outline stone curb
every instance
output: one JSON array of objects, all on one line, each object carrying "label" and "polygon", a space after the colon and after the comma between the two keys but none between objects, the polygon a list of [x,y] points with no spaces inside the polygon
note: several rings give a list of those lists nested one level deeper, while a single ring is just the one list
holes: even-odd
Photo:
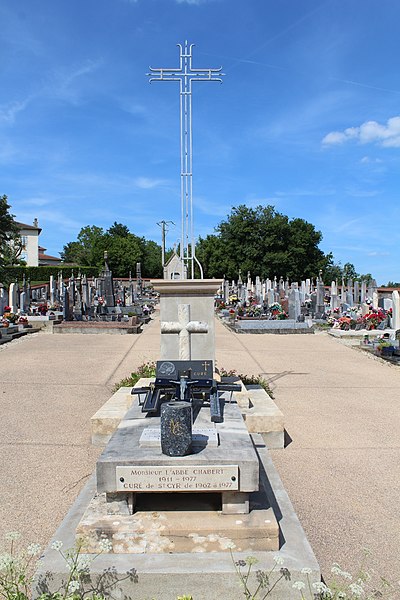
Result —
[{"label": "stone curb", "polygon": [[[249,433],[261,433],[267,447],[275,449],[284,447],[284,416],[275,403],[261,386],[251,385],[246,387],[242,384],[242,391],[232,394],[237,403],[244,419]],[[130,392],[132,388],[128,387],[121,387],[91,418],[91,434],[92,444],[96,446],[105,446],[109,440],[135,399]],[[141,378],[133,387],[143,387],[149,385],[151,378]]]}]

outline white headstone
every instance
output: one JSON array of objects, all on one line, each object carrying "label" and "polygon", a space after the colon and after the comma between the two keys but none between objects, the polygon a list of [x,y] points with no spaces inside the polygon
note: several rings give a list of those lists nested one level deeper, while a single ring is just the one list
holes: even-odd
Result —
[{"label": "white headstone", "polygon": [[15,283],[11,283],[9,287],[9,305],[12,313],[16,313],[18,309],[17,302],[17,284]]},{"label": "white headstone", "polygon": [[393,309],[392,318],[392,328],[396,330],[400,330],[400,297],[399,292],[396,290],[392,292]]},{"label": "white headstone", "polygon": [[391,298],[383,298],[383,309],[386,311],[388,311],[393,308],[393,302]]},{"label": "white headstone", "polygon": [[370,305],[365,303],[362,303],[361,307],[362,313],[362,317],[363,317],[369,314],[370,310]]},{"label": "white headstone", "polygon": [[379,305],[379,300],[378,293],[375,289],[372,294],[372,304],[374,309],[378,309]]}]

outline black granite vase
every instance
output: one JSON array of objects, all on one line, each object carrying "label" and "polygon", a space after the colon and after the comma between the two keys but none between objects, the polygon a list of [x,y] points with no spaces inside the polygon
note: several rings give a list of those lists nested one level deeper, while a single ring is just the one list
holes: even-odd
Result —
[{"label": "black granite vase", "polygon": [[191,449],[192,435],[192,408],[191,403],[182,401],[176,401],[161,404],[161,445],[162,453],[168,456],[183,456],[189,454]]}]

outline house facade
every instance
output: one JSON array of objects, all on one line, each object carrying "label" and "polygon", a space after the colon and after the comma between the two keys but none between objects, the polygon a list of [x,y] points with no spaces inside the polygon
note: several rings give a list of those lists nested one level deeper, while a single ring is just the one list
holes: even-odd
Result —
[{"label": "house facade", "polygon": [[22,251],[19,257],[20,260],[24,260],[28,266],[34,266],[57,265],[61,264],[62,262],[61,258],[46,254],[46,248],[39,245],[39,236],[42,230],[38,225],[38,220],[35,218],[32,225],[25,224],[20,222],[16,222],[18,226],[22,244]]},{"label": "house facade", "polygon": [[20,222],[16,222],[17,226],[18,226],[22,244],[22,251],[19,257],[20,259],[25,261],[28,266],[39,266],[39,236],[42,230],[38,225],[37,219],[34,219],[33,225],[24,224]]}]

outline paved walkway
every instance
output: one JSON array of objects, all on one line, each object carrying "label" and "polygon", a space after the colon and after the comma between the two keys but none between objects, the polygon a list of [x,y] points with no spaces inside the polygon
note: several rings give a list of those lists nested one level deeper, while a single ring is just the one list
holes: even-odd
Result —
[{"label": "paved walkway", "polygon": [[[216,332],[218,366],[244,373],[263,374],[270,382],[277,403],[284,413],[289,443],[285,449],[273,451],[273,458],[324,572],[328,573],[332,562],[337,561],[350,571],[357,568],[364,547],[372,551],[368,564],[390,579],[399,580],[400,521],[398,515],[400,492],[400,369],[374,359],[327,336],[233,334],[217,321]],[[26,539],[43,543],[48,541],[94,467],[99,451],[90,445],[89,417],[110,397],[113,384],[145,361],[157,359],[159,352],[159,324],[154,319],[140,335],[55,335],[35,334],[0,347],[0,453],[0,536],[11,530],[20,530]]]}]

